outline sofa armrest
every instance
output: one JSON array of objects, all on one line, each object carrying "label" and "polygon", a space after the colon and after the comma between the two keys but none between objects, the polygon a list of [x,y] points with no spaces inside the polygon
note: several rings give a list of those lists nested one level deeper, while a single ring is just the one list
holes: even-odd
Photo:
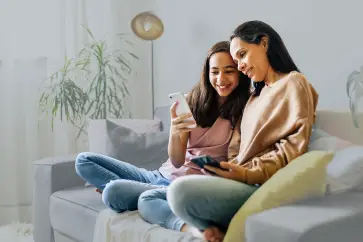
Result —
[{"label": "sofa armrest", "polygon": [[75,171],[75,161],[76,155],[66,155],[68,156],[50,157],[33,162],[33,177],[34,181],[33,198],[33,216],[34,236],[34,240],[38,242],[54,242],[52,227],[51,229],[49,214],[49,197],[55,192],[64,189],[84,185],[85,181],[78,176]]},{"label": "sofa armrest", "polygon": [[282,242],[309,242],[313,241],[326,242],[339,242],[344,241],[355,242],[362,241],[363,235],[363,231],[362,227],[363,221],[363,192],[351,192],[341,194],[311,199],[294,204],[271,209],[249,217],[246,222],[246,242],[273,242],[277,241]]}]

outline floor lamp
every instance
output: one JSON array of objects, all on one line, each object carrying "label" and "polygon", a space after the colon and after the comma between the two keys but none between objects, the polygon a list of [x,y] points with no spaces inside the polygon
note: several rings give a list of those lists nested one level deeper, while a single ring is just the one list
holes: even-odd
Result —
[{"label": "floor lamp", "polygon": [[156,111],[155,110],[154,103],[154,65],[153,67],[154,59],[154,55],[153,57],[154,51],[153,40],[157,39],[163,34],[164,30],[164,26],[160,18],[151,12],[143,12],[138,14],[132,19],[131,24],[131,28],[135,35],[144,40],[148,40],[151,41],[151,56],[152,64],[151,68],[152,74],[151,78],[152,84],[152,112]]}]

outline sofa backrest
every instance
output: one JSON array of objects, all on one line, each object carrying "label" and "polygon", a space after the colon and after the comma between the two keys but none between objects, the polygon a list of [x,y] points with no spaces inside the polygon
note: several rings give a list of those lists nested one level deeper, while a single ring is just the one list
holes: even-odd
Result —
[{"label": "sofa backrest", "polygon": [[[358,117],[359,128],[355,128],[351,113],[350,111],[345,111],[319,110],[318,109],[317,113],[315,126],[329,133],[330,134],[355,144],[363,145],[363,113],[359,114]],[[161,129],[166,132],[170,127],[170,105],[166,105],[164,106],[160,106],[155,109],[154,117],[161,120]]]},{"label": "sofa backrest", "polygon": [[358,120],[359,128],[355,128],[351,112],[347,111],[317,110],[316,122],[315,124],[317,128],[321,129],[330,134],[355,144],[363,145],[363,115],[361,112],[358,116]]}]

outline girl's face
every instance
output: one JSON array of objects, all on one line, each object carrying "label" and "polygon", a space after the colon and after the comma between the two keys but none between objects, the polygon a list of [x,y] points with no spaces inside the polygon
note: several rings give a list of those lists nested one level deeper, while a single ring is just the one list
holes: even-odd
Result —
[{"label": "girl's face", "polygon": [[237,65],[234,62],[230,54],[226,52],[219,52],[212,55],[209,60],[209,78],[210,82],[213,87],[221,97],[226,97],[231,94],[234,89],[238,86],[239,82],[239,73],[237,69]]},{"label": "girl's face", "polygon": [[234,62],[238,65],[238,70],[245,74],[252,80],[256,82],[264,81],[266,79],[270,66],[269,61],[267,55],[267,38],[262,38],[260,44],[251,44],[244,41],[236,37],[232,39],[230,46],[230,53],[233,58]]}]

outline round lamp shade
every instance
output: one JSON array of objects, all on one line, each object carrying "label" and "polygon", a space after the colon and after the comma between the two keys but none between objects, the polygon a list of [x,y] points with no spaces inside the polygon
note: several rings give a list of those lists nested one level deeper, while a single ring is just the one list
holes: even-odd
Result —
[{"label": "round lamp shade", "polygon": [[164,27],[162,22],[159,17],[150,12],[142,12],[134,17],[131,23],[131,27],[133,32],[139,37],[142,39],[147,40],[154,40],[160,37],[164,31]]}]

